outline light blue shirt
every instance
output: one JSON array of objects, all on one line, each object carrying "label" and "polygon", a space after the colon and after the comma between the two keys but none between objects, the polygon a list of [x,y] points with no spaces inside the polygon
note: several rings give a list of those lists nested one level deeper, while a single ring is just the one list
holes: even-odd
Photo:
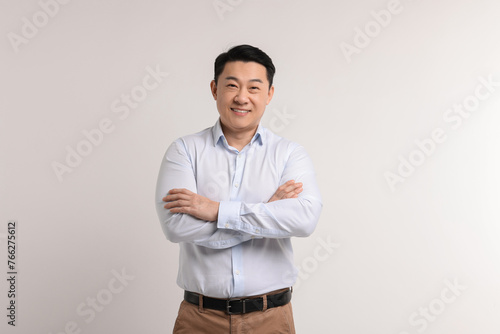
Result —
[{"label": "light blue shirt", "polygon": [[[165,153],[158,176],[155,200],[158,217],[167,239],[180,245],[179,269],[177,283],[182,289],[217,298],[226,298],[256,295],[291,286],[296,282],[297,270],[293,263],[293,252],[290,237],[305,237],[310,235],[316,227],[322,207],[322,203],[311,160],[302,146],[276,135],[260,125],[251,141],[240,151],[228,145],[218,120],[214,126],[195,134],[182,137],[173,142]],[[163,207],[166,203],[161,200],[171,188],[185,188],[220,203],[217,222],[207,222],[186,214],[173,214]],[[303,191],[298,198],[280,200],[267,203],[280,185],[292,179],[303,184]]]}]

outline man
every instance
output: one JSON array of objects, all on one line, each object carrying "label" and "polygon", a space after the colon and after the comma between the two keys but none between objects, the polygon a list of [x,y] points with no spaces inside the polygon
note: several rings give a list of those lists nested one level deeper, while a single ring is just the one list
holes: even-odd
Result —
[{"label": "man", "polygon": [[239,45],[218,56],[215,62],[215,74],[210,86],[220,116],[215,125],[198,133],[180,138],[172,143],[165,154],[159,173],[156,192],[156,206],[160,222],[167,239],[180,245],[180,259],[177,283],[186,292],[174,328],[174,333],[295,333],[291,304],[291,287],[297,278],[297,270],[294,266],[291,237],[305,237],[313,232],[320,215],[322,204],[311,161],[303,147],[280,137],[260,125],[261,118],[274,93],[273,79],[275,68],[269,56],[259,49],[248,45]]}]

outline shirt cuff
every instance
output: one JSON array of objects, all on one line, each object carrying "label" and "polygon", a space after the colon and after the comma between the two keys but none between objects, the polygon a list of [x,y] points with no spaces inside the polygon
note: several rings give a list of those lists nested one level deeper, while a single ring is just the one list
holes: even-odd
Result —
[{"label": "shirt cuff", "polygon": [[217,227],[223,229],[236,229],[240,223],[240,216],[241,202],[235,201],[221,201],[219,204],[218,218],[217,223]]}]

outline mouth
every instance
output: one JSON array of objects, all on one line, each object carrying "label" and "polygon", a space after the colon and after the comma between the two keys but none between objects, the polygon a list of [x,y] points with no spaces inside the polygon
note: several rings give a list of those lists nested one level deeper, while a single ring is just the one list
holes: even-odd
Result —
[{"label": "mouth", "polygon": [[238,115],[245,115],[249,113],[250,111],[251,110],[247,110],[235,108],[231,108],[232,111]]}]

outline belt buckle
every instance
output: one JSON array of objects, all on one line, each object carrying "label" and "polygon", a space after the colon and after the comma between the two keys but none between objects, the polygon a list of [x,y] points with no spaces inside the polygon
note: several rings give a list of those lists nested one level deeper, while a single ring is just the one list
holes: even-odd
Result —
[{"label": "belt buckle", "polygon": [[[229,315],[233,315],[242,314],[246,313],[246,303],[245,305],[246,299],[235,298],[233,299],[227,299],[226,302],[226,313]],[[234,301],[238,302],[242,302],[242,311],[240,312],[232,312],[231,309],[232,305],[230,303]]]}]

